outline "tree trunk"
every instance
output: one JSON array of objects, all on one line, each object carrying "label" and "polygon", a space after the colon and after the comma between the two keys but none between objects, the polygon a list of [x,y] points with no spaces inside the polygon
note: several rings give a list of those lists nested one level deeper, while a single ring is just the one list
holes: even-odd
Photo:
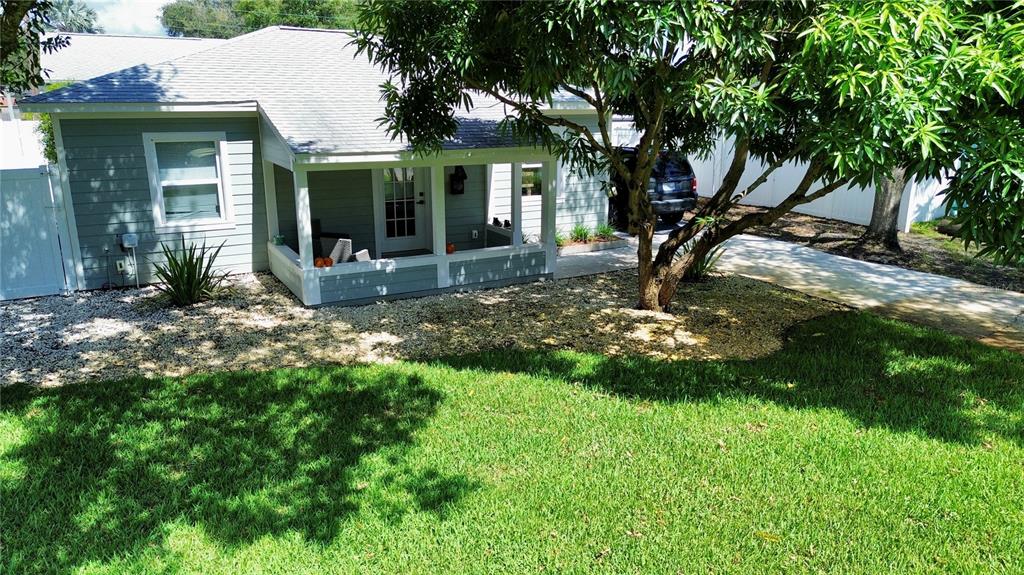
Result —
[{"label": "tree trunk", "polygon": [[[704,257],[718,245],[752,227],[770,225],[795,207],[825,196],[847,183],[847,179],[835,180],[812,193],[808,193],[812,185],[822,173],[823,165],[819,162],[812,160],[802,180],[792,194],[775,207],[766,211],[746,215],[725,224],[714,223],[709,226],[694,227],[690,225],[679,228],[662,244],[655,262],[648,264],[641,263],[641,308],[662,311],[669,311],[679,283],[696,261]],[[678,259],[674,257],[677,250],[689,242],[693,242],[687,253]],[[734,206],[726,204],[715,215],[724,216]],[[654,306],[651,300],[652,291],[657,295]],[[639,251],[644,252],[644,236]],[[645,253],[650,257],[650,242]]]},{"label": "tree trunk", "polygon": [[889,175],[883,179],[875,195],[870,223],[859,241],[864,242],[878,243],[891,250],[902,251],[898,238],[898,224],[900,205],[906,182],[906,167],[898,167],[893,169]]},{"label": "tree trunk", "polygon": [[671,311],[671,305],[677,291],[679,284],[686,275],[687,271],[698,261],[707,256],[710,251],[722,241],[714,231],[708,231],[692,242],[689,251],[672,265],[668,270],[665,279],[659,287],[658,302],[661,309],[667,312]]},{"label": "tree trunk", "polygon": [[36,1],[24,1],[22,2],[3,2],[3,13],[0,17],[0,64],[6,65],[9,59],[16,56],[16,50],[18,46],[21,29],[21,24],[28,12],[35,7]]},{"label": "tree trunk", "polygon": [[660,286],[659,271],[653,260],[653,238],[655,226],[651,223],[639,225],[638,236],[638,262],[639,300],[637,305],[639,309],[650,310],[659,310],[658,304],[658,295]]}]

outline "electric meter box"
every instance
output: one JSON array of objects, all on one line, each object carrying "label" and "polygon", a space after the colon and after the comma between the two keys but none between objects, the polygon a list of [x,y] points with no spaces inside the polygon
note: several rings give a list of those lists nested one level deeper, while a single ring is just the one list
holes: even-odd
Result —
[{"label": "electric meter box", "polygon": [[122,248],[126,249],[131,248],[136,248],[138,245],[138,233],[126,233],[121,235],[121,242]]}]

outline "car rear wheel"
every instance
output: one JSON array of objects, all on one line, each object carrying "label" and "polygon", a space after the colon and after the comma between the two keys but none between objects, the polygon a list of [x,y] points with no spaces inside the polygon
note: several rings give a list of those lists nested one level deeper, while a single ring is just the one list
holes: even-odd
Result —
[{"label": "car rear wheel", "polygon": [[684,213],[669,213],[667,214],[662,214],[658,217],[666,224],[671,225],[676,225],[683,219]]}]

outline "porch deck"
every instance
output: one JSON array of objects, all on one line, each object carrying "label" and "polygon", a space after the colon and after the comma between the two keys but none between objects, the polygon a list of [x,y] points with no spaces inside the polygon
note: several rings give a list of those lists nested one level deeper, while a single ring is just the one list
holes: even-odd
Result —
[{"label": "porch deck", "polygon": [[[444,290],[505,285],[551,277],[555,270],[554,216],[556,165],[550,156],[538,159],[534,150],[527,174],[531,185],[523,186],[523,163],[507,161],[500,177],[494,164],[470,163],[467,158],[441,158],[425,165],[423,159],[367,165],[293,165],[291,170],[268,161],[265,168],[276,176],[267,178],[266,192],[271,235],[283,243],[268,242],[271,271],[305,304],[311,306],[333,303],[359,304],[385,299],[429,294]],[[328,250],[320,246],[320,237],[340,237],[351,242],[352,252],[364,251],[369,260],[336,262],[327,267],[314,266],[314,255]],[[539,208],[539,229],[523,222],[523,196],[530,193]],[[461,187],[453,173],[463,177]],[[538,197],[538,188],[548,191]]]},{"label": "porch deck", "polygon": [[549,260],[547,250],[539,244],[516,247],[497,247],[452,254],[431,254],[393,258],[385,258],[305,270],[301,267],[299,255],[287,246],[268,244],[272,272],[297,295],[318,290],[322,304],[343,303],[352,305],[388,299],[431,294],[450,289],[463,289],[473,287],[492,287],[553,277],[554,258]]}]

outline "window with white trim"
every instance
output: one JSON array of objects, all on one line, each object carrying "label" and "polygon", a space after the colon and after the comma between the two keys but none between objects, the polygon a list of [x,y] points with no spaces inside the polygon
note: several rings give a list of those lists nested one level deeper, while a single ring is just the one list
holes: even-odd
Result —
[{"label": "window with white trim", "polygon": [[158,228],[185,229],[207,229],[211,227],[229,227],[233,221],[227,173],[227,144],[224,132],[206,132],[202,133],[143,133],[155,222]]}]

